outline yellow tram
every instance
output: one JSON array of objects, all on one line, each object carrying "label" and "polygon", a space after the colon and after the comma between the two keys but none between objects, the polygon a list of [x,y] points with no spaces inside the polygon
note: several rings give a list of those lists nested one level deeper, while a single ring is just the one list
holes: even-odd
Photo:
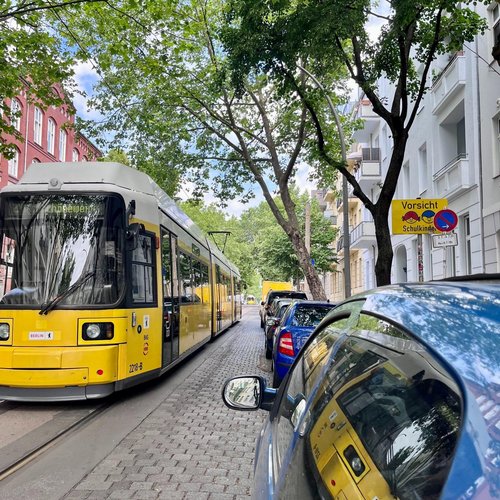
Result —
[{"label": "yellow tram", "polygon": [[24,401],[51,401],[102,398],[114,392],[160,376],[241,318],[241,284],[238,271],[146,173],[115,163],[89,163],[33,163],[18,184],[5,187],[0,194],[0,221],[2,232],[0,255],[0,399]]}]

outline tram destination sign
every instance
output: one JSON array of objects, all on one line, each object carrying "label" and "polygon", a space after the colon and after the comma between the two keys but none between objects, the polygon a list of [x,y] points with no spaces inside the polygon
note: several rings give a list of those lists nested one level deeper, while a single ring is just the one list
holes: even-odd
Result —
[{"label": "tram destination sign", "polygon": [[440,230],[435,226],[435,216],[446,208],[448,204],[447,199],[402,199],[400,200],[393,200],[391,205],[392,209],[392,234],[428,234],[436,233]]}]

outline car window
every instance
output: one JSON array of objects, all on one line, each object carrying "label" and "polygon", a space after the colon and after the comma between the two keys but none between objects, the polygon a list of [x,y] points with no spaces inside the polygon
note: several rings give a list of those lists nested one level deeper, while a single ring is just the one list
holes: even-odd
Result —
[{"label": "car window", "polygon": [[[302,406],[299,423],[281,411],[277,430],[283,441],[281,448],[282,469],[280,498],[300,491],[304,497],[347,498],[363,497],[368,498],[430,499],[439,498],[451,461],[462,420],[460,391],[443,366],[421,345],[416,342],[403,330],[378,318],[362,314],[356,327],[348,337],[342,337],[334,350],[328,349],[321,359],[310,364],[315,347],[310,343],[303,357],[303,363],[296,365],[290,379],[288,399],[294,401],[299,393],[307,400]],[[326,340],[337,325],[333,324],[321,332],[322,341]]]},{"label": "car window", "polygon": [[300,402],[308,398],[322,367],[328,358],[329,353],[332,347],[339,338],[347,324],[347,318],[343,318],[327,328],[315,337],[305,350],[303,356],[299,357],[297,364],[290,376],[286,390],[281,400],[277,423],[277,455],[278,463],[282,463],[289,444],[293,435],[294,427],[292,420],[296,420],[301,407]]},{"label": "car window", "polygon": [[278,318],[282,318],[287,309],[289,305],[290,304],[285,304],[283,305],[282,305],[278,314],[277,315]]},{"label": "car window", "polygon": [[298,306],[295,311],[292,321],[292,326],[317,326],[330,310],[331,308],[327,306],[321,306]]}]

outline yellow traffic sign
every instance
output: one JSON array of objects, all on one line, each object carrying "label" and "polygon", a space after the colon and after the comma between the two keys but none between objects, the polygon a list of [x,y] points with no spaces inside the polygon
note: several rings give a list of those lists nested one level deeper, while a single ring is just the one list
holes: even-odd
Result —
[{"label": "yellow traffic sign", "polygon": [[420,234],[437,233],[438,231],[434,223],[434,217],[440,211],[446,208],[448,204],[447,199],[409,199],[405,200],[392,200],[392,234]]}]

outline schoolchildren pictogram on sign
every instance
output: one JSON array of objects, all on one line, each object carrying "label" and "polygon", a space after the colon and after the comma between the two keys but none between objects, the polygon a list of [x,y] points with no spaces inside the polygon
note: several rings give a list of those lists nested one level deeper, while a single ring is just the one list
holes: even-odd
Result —
[{"label": "schoolchildren pictogram on sign", "polygon": [[434,222],[436,214],[444,210],[447,206],[447,199],[410,199],[406,200],[392,200],[392,234],[420,234],[435,233],[439,231]]}]

